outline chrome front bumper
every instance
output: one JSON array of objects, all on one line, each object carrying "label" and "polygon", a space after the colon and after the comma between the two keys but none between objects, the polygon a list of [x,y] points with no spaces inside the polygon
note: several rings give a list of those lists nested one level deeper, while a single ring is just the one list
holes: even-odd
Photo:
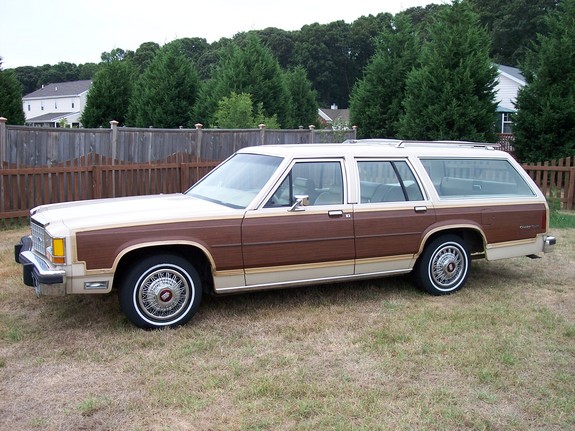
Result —
[{"label": "chrome front bumper", "polygon": [[23,281],[25,285],[34,287],[37,297],[44,295],[49,296],[62,296],[66,294],[65,283],[65,271],[54,266],[51,262],[32,252],[32,240],[30,236],[22,238],[19,244],[15,245],[15,261],[23,265]]}]

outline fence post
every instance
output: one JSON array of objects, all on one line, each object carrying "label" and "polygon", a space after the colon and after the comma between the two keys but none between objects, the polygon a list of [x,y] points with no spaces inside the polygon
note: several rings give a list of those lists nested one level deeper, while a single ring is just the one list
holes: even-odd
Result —
[{"label": "fence post", "polygon": [[115,120],[111,120],[113,121],[110,121],[111,130],[111,134],[112,156],[112,162],[111,160],[112,165],[114,165],[117,151],[117,132],[118,134],[117,127],[119,123],[119,122]]},{"label": "fence post", "polygon": [[258,126],[260,130],[260,145],[265,145],[265,133],[266,127],[264,123],[258,125]]},{"label": "fence post", "polygon": [[315,125],[309,125],[310,133],[311,133],[310,142],[312,144],[316,142],[314,142],[315,136]]},{"label": "fence post", "polygon": [[195,126],[197,133],[196,139],[197,145],[197,157],[198,161],[201,160],[202,141],[203,137],[203,124],[199,123],[196,123]]},{"label": "fence post", "polygon": [[3,117],[0,117],[0,166],[1,166],[7,161],[6,159],[7,141],[6,130],[6,126],[7,118]]},{"label": "fence post", "polygon": [[[115,160],[117,152],[117,128],[118,122],[117,120],[110,121],[111,131],[112,137],[111,135],[112,143],[111,141],[112,147],[112,154],[111,165],[114,166],[115,164]],[[115,197],[116,184],[115,177],[115,172],[112,167],[112,176],[111,180],[112,184],[112,197]],[[102,192],[100,189],[100,194]],[[100,174],[102,173],[98,172]]]},{"label": "fence post", "polygon": [[574,206],[575,202],[575,167],[571,167],[569,171],[569,184],[567,190],[567,210],[571,210],[575,209]]}]

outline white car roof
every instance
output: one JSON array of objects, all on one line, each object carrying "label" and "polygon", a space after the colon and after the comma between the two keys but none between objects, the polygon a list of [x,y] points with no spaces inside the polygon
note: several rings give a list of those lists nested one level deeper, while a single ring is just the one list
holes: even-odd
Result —
[{"label": "white car roof", "polygon": [[347,141],[343,143],[307,144],[266,145],[243,148],[237,152],[244,153],[251,153],[293,158],[308,157],[339,157],[343,156],[366,157],[404,157],[408,156],[427,157],[438,157],[436,156],[491,158],[495,157],[506,158],[511,157],[505,152],[496,150],[497,144],[478,143],[458,141],[421,141],[379,140],[367,140]]}]

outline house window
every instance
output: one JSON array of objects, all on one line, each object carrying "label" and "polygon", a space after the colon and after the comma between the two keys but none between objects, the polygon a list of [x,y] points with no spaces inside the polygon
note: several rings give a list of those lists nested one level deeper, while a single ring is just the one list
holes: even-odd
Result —
[{"label": "house window", "polygon": [[75,105],[73,101],[71,105],[72,109],[74,109]]},{"label": "house window", "polygon": [[57,105],[57,101],[55,101],[54,104],[54,108],[57,109],[58,108]]},{"label": "house window", "polygon": [[511,134],[512,132],[512,121],[511,114],[509,113],[503,113],[502,118],[502,133]]},{"label": "house window", "polygon": [[27,110],[30,112],[31,111],[31,107],[29,103],[27,106]]}]

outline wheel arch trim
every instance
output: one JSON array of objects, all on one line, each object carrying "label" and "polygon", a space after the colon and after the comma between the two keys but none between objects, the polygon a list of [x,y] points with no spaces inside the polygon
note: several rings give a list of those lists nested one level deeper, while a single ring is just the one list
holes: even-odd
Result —
[{"label": "wheel arch trim", "polygon": [[430,229],[425,232],[420,243],[419,249],[417,253],[414,257],[416,260],[420,257],[428,243],[433,240],[434,237],[445,234],[457,234],[457,230],[458,231],[466,230],[476,232],[481,237],[483,244],[483,249],[486,250],[488,245],[486,237],[484,233],[480,227],[475,224],[469,223],[463,223],[459,224],[454,224],[439,226]]},{"label": "wheel arch trim", "polygon": [[148,249],[164,247],[183,246],[195,248],[201,251],[208,261],[212,269],[215,270],[215,262],[211,254],[206,247],[199,243],[191,241],[154,241],[150,242],[145,242],[137,244],[124,248],[121,252],[117,254],[111,269],[115,274],[121,261],[128,255],[136,251],[143,251],[144,249]]}]

